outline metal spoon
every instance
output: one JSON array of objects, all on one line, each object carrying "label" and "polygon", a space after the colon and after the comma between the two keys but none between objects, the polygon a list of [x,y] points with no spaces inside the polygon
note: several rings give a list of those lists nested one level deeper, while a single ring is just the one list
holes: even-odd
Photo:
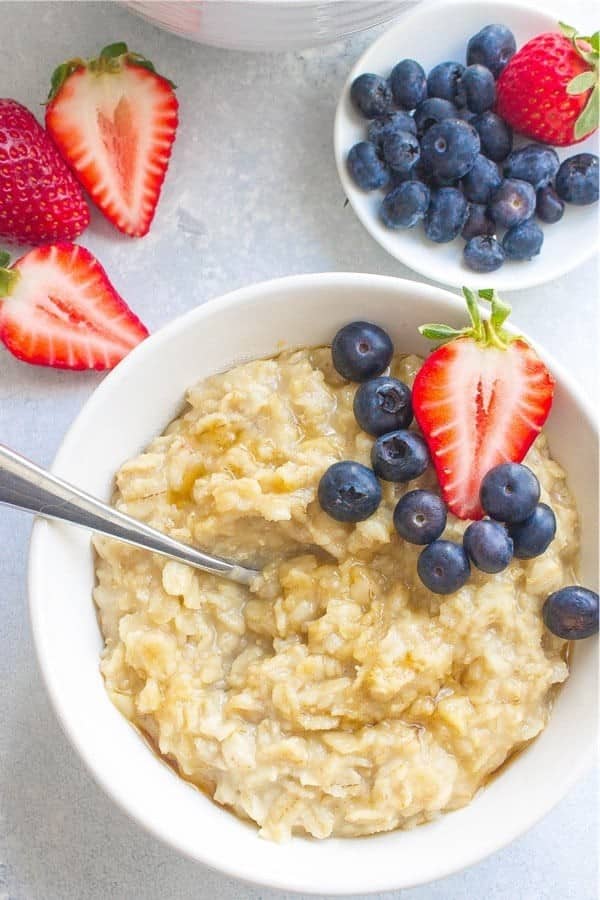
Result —
[{"label": "metal spoon", "polygon": [[174,539],[102,502],[41,468],[0,444],[0,503],[31,512],[45,517],[69,522],[122,541],[183,562],[202,570],[247,585],[258,575],[257,571],[208,554]]}]

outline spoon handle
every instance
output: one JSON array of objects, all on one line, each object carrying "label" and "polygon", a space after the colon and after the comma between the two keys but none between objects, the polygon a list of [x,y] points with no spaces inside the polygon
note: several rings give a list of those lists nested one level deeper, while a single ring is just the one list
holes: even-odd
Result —
[{"label": "spoon handle", "polygon": [[249,584],[258,572],[220,558],[212,556],[176,540],[100,501],[92,496],[39,467],[30,461],[0,444],[0,503],[31,512],[46,518],[56,519],[69,522],[133,545],[173,558],[210,573],[222,576],[242,584]]}]

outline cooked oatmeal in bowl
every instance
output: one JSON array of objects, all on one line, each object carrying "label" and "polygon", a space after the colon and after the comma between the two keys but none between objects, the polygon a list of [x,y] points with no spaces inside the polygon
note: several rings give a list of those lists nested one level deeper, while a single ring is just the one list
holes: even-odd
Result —
[{"label": "cooked oatmeal in bowl", "polygon": [[[337,521],[319,505],[318,484],[329,467],[344,459],[371,466],[374,438],[359,427],[354,412],[356,385],[337,374],[329,347],[283,351],[278,357],[247,362],[191,386],[184,411],[141,453],[120,467],[113,499],[118,508],[183,541],[265,568],[250,589],[105,538],[96,538],[96,603],[104,642],[101,670],[111,701],[187,779],[238,816],[256,823],[264,837],[283,842],[293,834],[353,837],[417,825],[465,805],[505,761],[545,729],[557,688],[568,676],[566,641],[546,629],[541,609],[549,595],[574,583],[579,544],[579,520],[563,469],[553,459],[544,432],[538,436],[523,461],[539,481],[542,502],[553,509],[557,533],[541,556],[516,559],[495,575],[472,566],[467,582],[445,597],[426,588],[416,572],[422,547],[401,538],[394,526],[394,510],[402,496],[415,489],[440,492],[434,467],[406,483],[381,480],[381,500],[374,514],[358,522]],[[418,356],[394,353],[389,374],[411,387],[423,361]],[[460,545],[468,522],[449,511],[443,538]]]},{"label": "cooked oatmeal in bowl", "polygon": [[[408,484],[373,477],[374,448],[382,439],[364,431],[373,407],[354,409],[354,395],[372,388],[337,376],[327,351],[308,351],[311,388],[285,384],[261,422],[295,450],[301,482],[294,482],[290,465],[263,436],[259,452],[235,457],[233,437],[260,420],[249,400],[229,399],[225,417],[238,423],[219,452],[229,457],[226,471],[211,452],[210,417],[230,391],[224,371],[243,373],[247,361],[293,360],[296,348],[326,348],[343,325],[365,319],[383,328],[397,349],[392,373],[411,383],[415,420],[420,408],[418,358],[436,358],[417,328],[425,321],[465,326],[465,307],[443,288],[382,276],[336,273],[290,277],[247,287],[199,307],[149,337],[100,384],[72,426],[53,465],[54,474],[212,552],[232,553],[239,537],[240,557],[268,569],[252,591],[108,542],[95,552],[85,531],[41,520],[34,524],[29,563],[29,589],[33,639],[50,701],[73,747],[107,795],[137,824],[181,854],[224,873],[278,890],[331,896],[396,890],[435,880],[473,864],[514,839],[550,810],[589,767],[596,743],[598,641],[574,641],[563,665],[561,642],[541,623],[548,590],[559,581],[553,559],[566,567],[572,537],[580,544],[577,578],[594,589],[598,565],[597,434],[593,413],[561,365],[538,349],[555,382],[552,412],[524,461],[541,479],[541,501],[553,508],[558,532],[544,554],[528,562],[517,558],[494,576],[473,565],[454,595],[425,590],[417,566],[425,549],[399,536],[396,496],[440,497],[441,477],[430,467]],[[241,805],[254,803],[264,830],[279,838],[302,809],[291,793],[322,797],[310,826],[324,825],[338,806],[334,764],[347,767],[341,788],[357,811],[361,792],[381,800],[387,778],[391,792],[373,812],[385,827],[412,814],[398,772],[410,773],[421,811],[439,800],[440,764],[453,769],[446,804],[473,789],[458,777],[457,751],[466,780],[480,751],[491,768],[487,736],[500,740],[494,717],[520,732],[509,766],[500,765],[466,805],[412,828],[393,827],[368,837],[338,837],[316,840],[297,824],[290,840],[265,840]],[[368,497],[373,514],[343,525],[330,514],[337,496],[319,489],[348,463],[382,493]],[[252,752],[261,762],[258,787],[236,803],[213,799],[217,774],[222,790],[241,799],[253,773],[241,760]],[[318,435],[300,433],[309,393],[324,400]],[[280,800],[281,829],[260,804],[280,782],[291,791],[288,807]],[[440,544],[457,547],[470,522],[449,512]],[[297,726],[299,716],[339,717],[339,724],[319,730]],[[531,608],[512,573],[537,573]],[[517,689],[535,713],[521,731]],[[296,760],[309,747],[321,756],[316,772]],[[263,494],[278,499],[279,521],[267,521]],[[437,752],[436,764],[416,775],[422,749]],[[243,505],[227,491],[228,478],[246,488]],[[198,535],[217,508],[220,531]],[[407,425],[414,445],[426,434],[417,420]],[[578,527],[574,536],[563,515],[576,506]],[[402,713],[384,694],[392,678]],[[489,699],[489,725],[473,725]],[[499,602],[495,585],[508,586],[508,607]],[[326,419],[334,414],[341,444]],[[386,748],[393,739],[399,749],[393,759]],[[413,369],[398,367],[408,353]],[[176,434],[189,424],[196,436]],[[424,788],[433,777],[435,789],[429,797]],[[442,629],[460,622],[457,635]],[[262,395],[274,394],[269,378]],[[225,705],[233,697],[242,710]],[[473,648],[480,636],[486,650]],[[526,632],[536,637],[527,649]]]}]

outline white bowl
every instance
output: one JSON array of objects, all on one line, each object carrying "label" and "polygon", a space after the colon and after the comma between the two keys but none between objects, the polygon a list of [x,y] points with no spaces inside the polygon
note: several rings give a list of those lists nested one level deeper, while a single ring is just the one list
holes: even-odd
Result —
[{"label": "white bowl", "polygon": [[[280,846],[259,838],[256,829],[217,806],[162,764],[107,698],[98,666],[102,642],[92,601],[93,563],[89,535],[68,525],[37,520],[32,532],[29,571],[31,619],[41,670],[59,720],[95,778],[123,809],[151,832],[180,851],[230,875],[285,890],[330,894],[361,893],[397,889],[437,879],[479,860],[526,830],[558,801],[589,764],[595,741],[597,640],[590,639],[575,647],[572,675],[560,693],[548,729],[465,808],[408,832],[397,831],[364,839],[294,840]],[[101,383],[68,432],[52,470],[102,498],[109,498],[113,475],[123,461],[140,451],[179,412],[186,387],[203,377],[247,359],[272,355],[284,343],[301,346],[326,343],[343,323],[366,316],[386,328],[401,351],[425,353],[429,346],[416,330],[422,321],[442,321],[460,327],[466,318],[459,298],[436,287],[385,277],[357,274],[318,274],[292,277],[247,287],[189,312],[146,340]],[[581,580],[592,588],[597,572],[598,527],[596,469],[597,438],[590,411],[566,372],[547,359],[557,381],[556,398],[547,429],[554,455],[565,466],[581,514],[584,539]]]},{"label": "white bowl", "polygon": [[[437,0],[425,3],[405,15],[370,46],[352,69],[340,97],[335,120],[334,139],[336,163],[344,191],[359,219],[374,239],[387,251],[406,266],[432,280],[455,286],[487,287],[491,282],[500,291],[525,289],[556,279],[594,255],[598,249],[598,205],[579,207],[568,204],[562,220],[553,226],[542,225],[545,239],[540,254],[532,260],[521,262],[508,261],[491,275],[474,273],[464,265],[462,255],[464,240],[460,237],[450,243],[438,244],[428,241],[420,224],[413,229],[391,230],[381,224],[378,213],[384,193],[380,191],[368,193],[358,189],[347,173],[346,160],[349,150],[355,143],[366,139],[367,123],[354,108],[350,98],[350,85],[360,73],[371,72],[387,76],[398,61],[406,57],[417,59],[428,72],[435,64],[448,60],[465,61],[467,40],[488,23],[505,23],[514,32],[518,48],[538,33],[557,30],[556,19],[541,9],[508,0],[483,4],[474,0]],[[580,152],[598,153],[597,135],[575,146],[556,149],[561,160]],[[528,139],[516,138],[515,147],[528,143]]]},{"label": "white bowl", "polygon": [[390,20],[411,0],[240,0],[161,0],[126,0],[125,5],[134,12],[161,28],[196,42],[231,49],[258,51],[278,51],[306,48],[343,39],[355,33]]}]

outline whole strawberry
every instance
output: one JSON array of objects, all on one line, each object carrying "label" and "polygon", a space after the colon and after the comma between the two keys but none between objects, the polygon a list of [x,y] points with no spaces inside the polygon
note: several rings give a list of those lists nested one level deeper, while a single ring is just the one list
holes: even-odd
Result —
[{"label": "whole strawberry", "polygon": [[80,235],[89,223],[89,212],[80,187],[58,152],[50,137],[26,108],[13,100],[0,98],[0,237],[11,243],[39,244],[60,240],[70,240]]},{"label": "whole strawberry", "polygon": [[580,37],[573,28],[560,23],[561,33],[545,33],[537,36],[524,45],[510,60],[502,72],[497,83],[497,113],[518,132],[539,141],[560,146],[566,146],[579,142],[596,130],[598,126],[600,93],[598,83],[598,72],[600,44],[600,31],[589,37]]}]

